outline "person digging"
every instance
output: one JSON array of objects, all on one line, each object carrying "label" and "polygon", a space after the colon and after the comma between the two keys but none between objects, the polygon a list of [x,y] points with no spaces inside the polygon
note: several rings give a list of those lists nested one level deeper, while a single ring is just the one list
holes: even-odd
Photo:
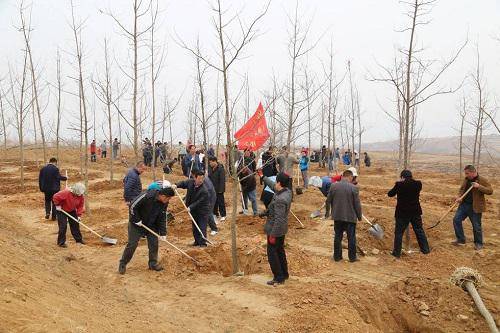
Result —
[{"label": "person digging", "polygon": [[150,270],[157,271],[163,270],[163,268],[158,262],[158,237],[146,230],[143,226],[148,227],[160,235],[160,240],[166,240],[166,212],[169,201],[175,194],[173,188],[169,187],[164,187],[159,190],[155,189],[148,190],[140,194],[131,204],[129,210],[128,241],[126,245],[119,264],[118,272],[123,275],[126,271],[126,266],[131,260],[138,245],[139,240],[144,236],[147,238],[149,253],[149,258],[148,265]]},{"label": "person digging", "polygon": [[[456,246],[460,246],[465,245],[466,240],[463,228],[463,221],[468,217],[472,223],[474,240],[474,246],[476,250],[481,250],[483,247],[483,239],[481,223],[482,214],[486,209],[486,201],[484,196],[493,194],[493,190],[487,179],[479,175],[477,171],[473,165],[467,165],[464,169],[465,179],[464,179],[459,191],[459,197],[455,200],[460,204],[454,216],[453,223],[456,239],[456,240],[451,243]],[[467,193],[463,199],[461,199],[462,195],[467,192]],[[467,190],[472,187],[471,191]]]},{"label": "person digging", "polygon": [[266,283],[272,286],[278,284],[283,284],[289,277],[287,261],[284,245],[285,237],[288,230],[288,217],[290,210],[292,198],[292,194],[289,188],[290,177],[286,173],[280,172],[276,177],[276,182],[274,182],[267,177],[263,178],[264,184],[270,188],[275,193],[271,202],[267,210],[258,216],[263,217],[268,216],[264,227],[267,237],[267,251],[268,261],[274,278]]},{"label": "person digging", "polygon": [[57,245],[63,248],[67,248],[66,241],[67,224],[69,223],[71,233],[76,242],[80,244],[85,244],[79,227],[79,223],[68,217],[64,212],[65,212],[72,216],[76,219],[79,220],[85,210],[84,207],[84,200],[85,186],[81,183],[77,183],[67,189],[57,192],[53,197],[53,202],[56,208],[58,224],[58,230]]},{"label": "person digging", "polygon": [[395,219],[396,223],[395,227],[394,244],[392,255],[397,258],[401,258],[402,242],[403,235],[406,229],[411,224],[415,233],[420,249],[423,254],[429,254],[430,250],[425,232],[422,223],[422,211],[419,200],[419,196],[422,189],[422,183],[418,180],[414,179],[410,170],[403,170],[400,175],[401,179],[395,183],[394,187],[388,192],[388,196],[391,197],[397,196],[397,203],[395,211]]}]

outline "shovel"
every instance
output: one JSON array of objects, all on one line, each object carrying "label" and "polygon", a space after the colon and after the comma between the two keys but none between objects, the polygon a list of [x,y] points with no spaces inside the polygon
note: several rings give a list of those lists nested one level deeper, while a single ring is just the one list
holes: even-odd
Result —
[{"label": "shovel", "polygon": [[362,217],[370,226],[371,226],[369,230],[368,230],[371,235],[380,240],[383,239],[384,233],[384,232],[381,226],[378,224],[370,222],[363,214]]},{"label": "shovel", "polygon": [[297,195],[299,195],[303,194],[303,187],[300,186],[300,177],[299,168],[297,168],[297,186],[295,190]]},{"label": "shovel", "polygon": [[76,219],[71,215],[65,211],[63,210],[60,211],[65,214],[65,215],[81,225],[92,233],[100,238],[102,242],[109,244],[114,245],[117,243],[117,239],[110,238],[108,237],[102,236],[86,225],[82,222],[77,219]]},{"label": "shovel", "polygon": [[310,216],[312,218],[316,218],[321,216],[321,211],[325,206],[326,204],[324,203],[319,209],[312,212]]},{"label": "shovel", "polygon": [[305,227],[303,223],[301,221],[291,209],[290,208],[290,212],[293,216],[299,223],[301,226],[297,228],[300,229],[304,229]]},{"label": "shovel", "polygon": [[[453,209],[457,204],[459,202],[455,201],[457,202],[453,203],[447,211],[441,217],[437,222],[437,223],[426,229],[432,229],[438,226],[444,219]],[[467,194],[471,191],[473,187],[471,186],[459,199],[460,201],[464,199]]]}]

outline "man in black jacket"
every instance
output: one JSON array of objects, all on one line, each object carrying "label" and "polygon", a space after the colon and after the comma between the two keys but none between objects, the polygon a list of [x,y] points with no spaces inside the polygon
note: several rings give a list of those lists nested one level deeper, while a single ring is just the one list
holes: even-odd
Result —
[{"label": "man in black jacket", "polygon": [[249,167],[243,167],[239,173],[239,175],[243,200],[244,209],[248,211],[248,201],[249,199],[252,205],[253,215],[256,216],[258,215],[258,209],[256,195],[256,181],[255,177],[253,173]]},{"label": "man in black jacket", "polygon": [[207,246],[206,241],[207,233],[206,233],[209,214],[211,214],[209,198],[208,192],[204,184],[204,172],[198,169],[193,175],[194,178],[176,183],[176,187],[180,188],[187,189],[187,193],[185,199],[185,204],[202,232],[202,235],[197,229],[193,222],[192,224],[192,229],[194,240],[193,246],[205,247]]},{"label": "man in black jacket", "polygon": [[57,166],[57,159],[53,157],[49,160],[49,163],[40,170],[39,177],[39,187],[40,191],[44,193],[45,199],[45,219],[49,219],[51,213],[52,211],[52,220],[55,221],[56,219],[56,208],[52,200],[54,194],[60,191],[60,180],[64,181],[68,179],[61,175],[59,170]]},{"label": "man in black jacket", "polygon": [[158,238],[141,226],[145,225],[160,235],[160,239],[166,240],[166,212],[170,198],[175,195],[174,189],[167,187],[159,190],[154,189],[143,192],[131,202],[129,213],[128,236],[128,241],[119,264],[119,274],[125,274],[126,270],[126,266],[132,258],[141,237],[146,236],[148,244],[149,254],[149,260],[148,265],[150,270],[159,271],[164,269],[158,262]]},{"label": "man in black jacket", "polygon": [[397,203],[395,213],[395,218],[396,222],[394,240],[394,248],[392,254],[395,258],[400,258],[401,254],[403,234],[410,223],[411,223],[417,239],[421,252],[427,255],[430,251],[426,235],[422,225],[422,211],[419,200],[419,195],[422,188],[422,182],[413,179],[411,171],[407,170],[403,170],[400,175],[401,179],[395,183],[394,187],[388,192],[388,196],[391,197],[397,196]]},{"label": "man in black jacket", "polygon": [[220,217],[221,222],[225,221],[226,217],[225,199],[224,197],[225,189],[225,185],[226,179],[224,166],[218,162],[217,157],[213,156],[209,156],[209,162],[208,175],[214,186],[216,194],[216,202],[214,208],[213,214]]}]

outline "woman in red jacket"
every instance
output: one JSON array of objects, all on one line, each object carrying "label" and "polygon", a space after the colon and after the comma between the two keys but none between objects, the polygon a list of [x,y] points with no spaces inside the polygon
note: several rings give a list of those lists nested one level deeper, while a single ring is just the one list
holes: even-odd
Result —
[{"label": "woman in red jacket", "polygon": [[77,243],[84,244],[78,223],[72,219],[68,218],[63,212],[64,211],[79,220],[84,211],[84,199],[85,187],[82,183],[77,183],[67,189],[60,191],[53,196],[53,201],[56,207],[59,231],[58,232],[57,245],[66,249],[66,235],[67,225],[69,222],[71,234]]}]

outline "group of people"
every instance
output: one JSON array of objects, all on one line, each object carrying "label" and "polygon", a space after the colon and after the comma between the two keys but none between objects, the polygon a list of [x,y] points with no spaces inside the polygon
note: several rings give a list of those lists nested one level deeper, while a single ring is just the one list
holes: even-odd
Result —
[{"label": "group of people", "polygon": [[[284,147],[278,152],[270,146],[258,159],[251,149],[244,150],[235,166],[241,186],[243,208],[247,208],[248,200],[252,205],[253,214],[266,219],[264,227],[267,239],[267,256],[274,278],[267,283],[273,285],[284,283],[289,277],[285,248],[285,239],[288,229],[288,216],[293,199],[293,176],[294,164],[301,171],[305,186],[310,185],[318,188],[325,197],[325,217],[334,220],[334,242],[333,261],[342,261],[342,238],[347,234],[349,262],[357,262],[356,225],[363,218],[361,201],[359,197],[358,175],[356,167],[351,167],[334,176],[312,177],[307,182],[309,162],[307,150],[302,150],[299,158]],[[217,224],[226,220],[225,198],[226,170],[213,153],[208,155],[208,168],[204,170],[203,158],[193,145],[189,145],[185,155],[181,157],[185,179],[174,184],[167,182],[153,182],[144,192],[140,176],[147,168],[145,161],[140,161],[128,171],[123,180],[124,191],[123,198],[129,209],[128,240],[119,263],[119,273],[124,274],[141,238],[145,237],[148,243],[149,255],[148,268],[157,272],[163,269],[158,260],[158,240],[166,240],[166,215],[169,202],[177,193],[178,188],[186,189],[184,204],[192,219],[193,247],[207,247],[207,227],[211,228],[213,237],[218,233]],[[85,185],[78,183],[61,190],[60,182],[68,179],[59,172],[56,158],[51,158],[48,164],[40,170],[39,181],[40,189],[45,195],[45,219],[58,220],[57,246],[66,247],[66,229],[69,222],[71,234],[77,243],[85,244],[79,228],[79,219],[85,211]],[[402,170],[399,179],[387,193],[388,197],[396,197],[394,244],[392,255],[399,259],[401,255],[403,234],[411,223],[421,252],[427,255],[431,251],[422,223],[422,209],[420,203],[422,183],[414,178],[410,170]],[[484,196],[493,193],[492,187],[484,177],[480,176],[472,164],[464,168],[465,178],[460,188],[457,200],[459,206],[453,219],[456,240],[452,244],[461,247],[466,241],[462,224],[467,217],[472,221],[475,250],[483,249],[481,218],[486,206]],[[261,197],[265,210],[259,212],[256,200],[256,178],[257,174],[263,186]],[[147,227],[158,234],[159,238],[148,231]],[[188,165],[188,172],[184,172]]]},{"label": "group of people", "polygon": [[[334,165],[341,161],[344,166],[349,166],[360,167],[360,157],[359,153],[355,149],[353,153],[349,148],[342,153],[339,147],[329,150],[324,144],[319,152],[314,152],[314,159],[318,161],[320,168],[325,168],[327,164],[330,171],[331,171],[335,168]],[[363,152],[364,157],[363,160],[365,167],[371,167],[371,159],[367,152]]]},{"label": "group of people", "polygon": [[159,164],[164,165],[169,155],[168,150],[169,144],[166,142],[157,141],[154,145],[149,138],[145,138],[142,143],[142,147],[143,161],[147,167],[151,167],[153,164],[155,167]]},{"label": "group of people", "polygon": [[[107,153],[109,146],[109,145],[106,140],[103,141],[99,147],[97,147],[97,144],[95,139],[91,142],[90,147],[90,161],[93,162],[97,162],[97,156],[100,155],[100,158],[104,159],[107,158]],[[120,145],[121,147],[120,141],[119,143],[118,138],[114,138],[114,139],[111,145],[112,153],[112,157],[113,159],[117,159],[119,155]]]}]

